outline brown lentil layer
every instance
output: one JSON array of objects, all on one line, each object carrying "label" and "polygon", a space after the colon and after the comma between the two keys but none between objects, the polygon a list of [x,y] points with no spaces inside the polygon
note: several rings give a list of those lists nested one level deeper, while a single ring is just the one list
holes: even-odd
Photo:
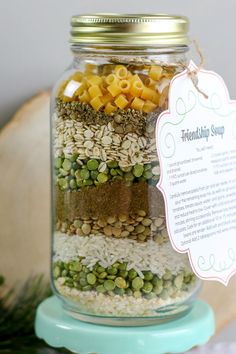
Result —
[{"label": "brown lentil layer", "polygon": [[140,242],[145,242],[151,239],[158,243],[160,245],[169,240],[164,216],[159,216],[155,218],[147,218],[145,211],[141,210],[136,214],[127,216],[122,214],[117,217],[97,218],[93,217],[93,218],[76,219],[73,223],[68,221],[64,222],[58,220],[56,226],[56,230],[69,235],[87,236],[91,234],[94,235],[103,235],[109,237],[122,238],[126,238]]},{"label": "brown lentil layer", "polygon": [[124,215],[137,214],[139,210],[144,210],[148,217],[156,217],[159,215],[165,215],[164,201],[161,193],[155,186],[151,186],[144,182],[141,182],[128,186],[122,181],[117,181],[115,182],[95,187],[85,187],[78,191],[62,191],[56,186],[56,214],[58,219],[62,221],[66,221],[68,220],[72,222],[77,218],[96,217],[100,218],[104,217]]}]

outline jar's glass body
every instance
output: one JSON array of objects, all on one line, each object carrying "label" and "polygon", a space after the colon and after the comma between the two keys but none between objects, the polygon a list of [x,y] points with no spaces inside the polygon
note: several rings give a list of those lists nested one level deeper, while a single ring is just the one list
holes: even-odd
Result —
[{"label": "jar's glass body", "polygon": [[107,324],[140,325],[169,320],[188,311],[200,285],[191,270],[187,256],[176,253],[172,248],[167,233],[164,202],[162,195],[156,186],[160,176],[160,170],[156,148],[155,135],[156,124],[159,114],[168,107],[168,96],[170,80],[184,67],[176,64],[184,61],[186,48],[173,49],[166,52],[157,48],[151,51],[146,49],[112,50],[82,48],[75,52],[73,64],[56,86],[52,99],[52,110],[53,228],[52,279],[54,291],[62,298],[66,309],[74,316],[87,321]]}]

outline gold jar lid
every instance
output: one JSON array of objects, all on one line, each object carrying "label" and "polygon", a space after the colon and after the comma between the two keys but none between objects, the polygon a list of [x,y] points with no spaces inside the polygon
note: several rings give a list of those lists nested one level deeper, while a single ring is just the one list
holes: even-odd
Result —
[{"label": "gold jar lid", "polygon": [[177,46],[186,46],[189,42],[188,36],[189,24],[188,18],[183,16],[176,16],[164,14],[93,14],[89,15],[83,15],[73,16],[71,22],[71,37],[70,41],[72,44],[115,44],[132,45]]}]

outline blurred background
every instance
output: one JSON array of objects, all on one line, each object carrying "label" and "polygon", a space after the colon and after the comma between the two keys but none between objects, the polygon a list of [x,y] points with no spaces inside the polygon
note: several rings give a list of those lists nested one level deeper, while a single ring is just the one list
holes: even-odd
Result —
[{"label": "blurred background", "polygon": [[236,2],[232,0],[220,1],[210,0],[198,1],[180,0],[176,1],[170,0],[161,1],[151,0],[139,1],[131,0],[127,1],[123,0],[118,1],[102,0],[72,0],[68,1],[48,0],[42,0],[38,1],[26,0],[17,1],[13,0],[0,0],[0,31],[1,57],[0,76],[2,85],[0,99],[0,127],[4,124],[12,115],[21,103],[41,90],[51,86],[70,62],[70,52],[68,42],[71,15],[79,13],[98,12],[167,13],[188,15],[191,22],[191,37],[198,40],[206,60],[206,67],[218,71],[224,78],[229,87],[232,98],[236,96],[236,80],[233,80],[236,58],[236,48],[234,42]]},{"label": "blurred background", "polygon": [[[185,15],[191,19],[191,38],[197,40],[206,60],[205,67],[222,75],[228,85],[231,97],[236,99],[235,62],[236,64],[235,23],[236,4],[235,0],[218,1],[214,0],[199,1],[195,0],[162,1],[150,0],[141,1],[127,0],[112,1],[108,0],[72,0],[68,1],[48,0],[33,1],[29,0],[0,0],[0,81],[1,85],[0,96],[0,129],[18,112],[13,121],[2,130],[0,136],[0,165],[3,172],[0,176],[0,193],[1,197],[0,212],[1,231],[0,236],[0,273],[5,276],[10,287],[25,279],[30,275],[43,273],[48,280],[49,270],[50,230],[49,185],[49,94],[44,93],[20,108],[27,101],[40,92],[49,90],[72,60],[68,41],[70,28],[70,17],[75,14],[98,12],[141,13],[165,13]],[[222,330],[227,324],[231,323],[211,344],[212,350],[205,348],[195,353],[215,353],[225,354],[236,353],[234,341],[236,326],[236,314],[235,297],[236,281],[235,275],[228,288],[209,282],[204,287],[203,297],[213,306],[217,314],[217,329]],[[40,353],[49,353],[49,351],[40,351]],[[200,59],[194,54],[196,61]]]}]

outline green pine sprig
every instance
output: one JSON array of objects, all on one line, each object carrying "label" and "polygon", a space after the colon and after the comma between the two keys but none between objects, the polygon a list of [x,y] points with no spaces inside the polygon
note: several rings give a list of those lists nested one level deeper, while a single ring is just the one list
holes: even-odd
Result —
[{"label": "green pine sprig", "polygon": [[[34,331],[34,323],[37,307],[40,303],[42,301],[51,294],[50,288],[47,282],[46,283],[42,276],[36,276],[28,279],[19,290],[13,289],[2,295],[0,295],[0,354],[55,354],[59,353],[66,354],[70,352],[63,350],[55,350],[50,348],[43,342],[36,337]],[[4,282],[4,278],[0,275],[0,286],[2,286]]]}]

